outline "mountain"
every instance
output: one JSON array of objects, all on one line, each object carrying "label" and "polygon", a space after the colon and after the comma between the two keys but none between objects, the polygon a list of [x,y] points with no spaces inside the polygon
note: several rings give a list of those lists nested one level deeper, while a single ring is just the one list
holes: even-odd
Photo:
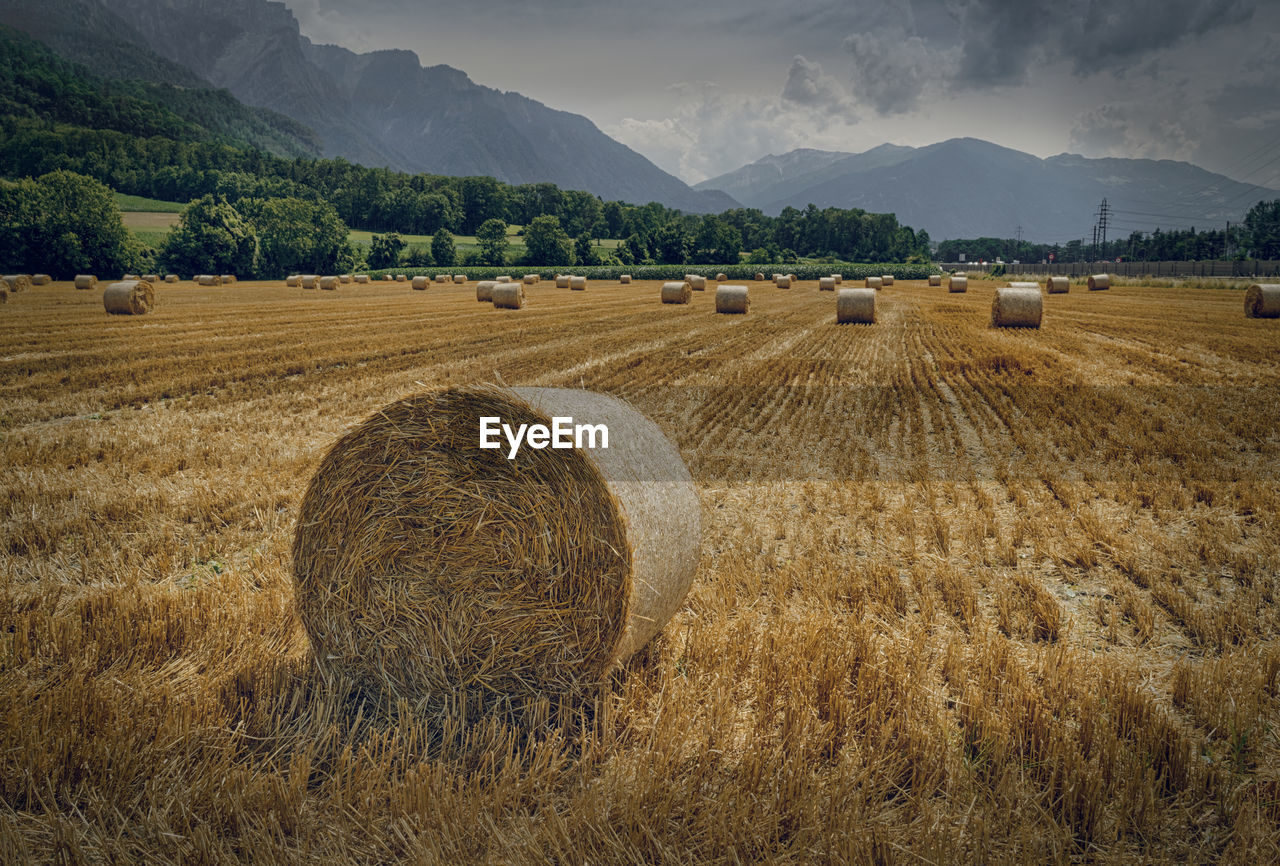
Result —
[{"label": "mountain", "polygon": [[725,189],[746,205],[777,215],[786,206],[856,207],[875,212],[894,212],[902,223],[927,230],[933,239],[1014,236],[1019,226],[1027,240],[1052,243],[1082,238],[1089,241],[1098,206],[1105,197],[1114,213],[1110,237],[1118,237],[1136,229],[1203,227],[1239,220],[1258,199],[1280,196],[1280,192],[1253,187],[1183,162],[1139,159],[1091,159],[1068,153],[1045,159],[973,138],[959,138],[919,148],[884,145],[857,155],[808,150],[768,157],[696,186],[700,189]]},{"label": "mountain", "polygon": [[[642,203],[654,201],[690,212],[720,212],[738,203],[720,191],[696,191],[605,134],[584,117],[552,109],[522,95],[476,85],[465,73],[447,66],[422,67],[413,51],[380,51],[358,54],[337,46],[316,45],[300,33],[298,21],[284,3],[251,0],[0,0],[0,20],[36,34],[48,33],[52,47],[74,60],[81,46],[105,42],[149,49],[169,64],[144,74],[133,61],[127,75],[172,83],[183,73],[225,88],[244,103],[282,113],[319,134],[323,155],[404,171],[462,176],[487,175],[509,183],[553,182],[562,188],[587,190],[605,199]],[[79,20],[101,22],[106,39],[76,29]],[[47,9],[58,26],[51,26],[30,10]],[[87,64],[105,72],[97,60]]]}]

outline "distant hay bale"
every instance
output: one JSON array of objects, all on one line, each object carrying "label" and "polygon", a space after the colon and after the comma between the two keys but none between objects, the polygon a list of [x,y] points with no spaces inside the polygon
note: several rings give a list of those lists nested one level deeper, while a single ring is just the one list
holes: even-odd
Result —
[{"label": "distant hay bale", "polygon": [[523,284],[518,282],[510,281],[503,283],[495,282],[492,292],[492,302],[495,308],[508,309],[521,309],[525,301],[525,294]]},{"label": "distant hay bale", "polygon": [[1089,276],[1087,285],[1090,291],[1101,290],[1108,290],[1110,287],[1110,275],[1105,273],[1103,274],[1097,274]]},{"label": "distant hay bale", "polygon": [[992,327],[1017,327],[1040,328],[1043,312],[1043,297],[1037,283],[1030,287],[1007,287],[997,288],[992,304],[991,323]]},{"label": "distant hay bale", "polygon": [[796,275],[793,273],[788,275],[789,279],[793,285],[799,281]]},{"label": "distant hay bale", "polygon": [[164,282],[168,284],[175,284],[181,281],[180,280],[179,276],[175,274],[167,274],[164,278]]},{"label": "distant hay bale", "polygon": [[142,281],[154,284],[160,281],[160,276],[156,274],[146,274],[141,277]]},{"label": "distant hay bale", "polygon": [[353,279],[354,283],[359,284],[365,284],[369,283],[370,279],[368,274],[354,274]]},{"label": "distant hay bale", "polygon": [[523,282],[527,285],[537,285],[539,281],[540,277],[538,274],[525,274],[523,277]]},{"label": "distant hay bale", "polygon": [[870,276],[865,279],[865,287],[872,289],[879,290],[883,288],[883,277]]},{"label": "distant hay bale", "polygon": [[438,283],[449,283],[451,280],[451,275],[443,274],[437,274],[434,280]]},{"label": "distant hay bale", "polygon": [[494,288],[499,284],[495,281],[488,280],[476,282],[476,298],[478,302],[492,302]]},{"label": "distant hay bale", "polygon": [[875,308],[876,290],[867,288],[847,288],[838,290],[836,298],[837,302],[836,318],[837,324],[854,323],[871,324],[875,322]]},{"label": "distant hay bale", "polygon": [[672,281],[663,283],[660,293],[661,301],[664,304],[688,304],[691,300],[691,287],[687,281]]},{"label": "distant hay bale", "polygon": [[718,282],[723,282],[729,278],[725,274],[721,272],[716,274],[715,280]]},{"label": "distant hay bale", "polygon": [[330,275],[321,277],[319,281],[319,287],[321,290],[332,291],[337,290],[340,284],[339,277]]},{"label": "distant hay bale", "polygon": [[230,274],[220,275],[220,282],[224,285],[229,285],[237,283],[237,276]]},{"label": "distant hay bale", "polygon": [[951,293],[963,293],[967,292],[967,276],[952,275],[948,281],[948,291]]},{"label": "distant hay bale", "polygon": [[452,278],[455,284],[465,284],[467,281],[467,276],[464,274],[454,274]]},{"label": "distant hay bale", "polygon": [[1013,288],[1025,288],[1038,290],[1041,288],[1038,282],[1022,281],[1009,282],[1008,287]]},{"label": "distant hay bale", "polygon": [[[200,286],[214,286],[221,285],[221,278],[217,275],[206,274],[198,277],[196,281]],[[307,287],[304,277],[303,288],[315,288],[314,284]]]},{"label": "distant hay bale", "polygon": [[572,276],[570,279],[570,289],[572,290],[581,291],[587,289],[587,279],[583,276]]},{"label": "distant hay bale", "polygon": [[126,274],[122,276],[122,281],[136,281],[141,279],[141,276],[136,274]]},{"label": "distant hay bale", "polygon": [[788,275],[784,275],[778,274],[775,278],[774,282],[776,287],[780,289],[790,289],[792,284],[792,278]]},{"label": "distant hay bale", "polygon": [[112,282],[105,290],[103,296],[105,310],[108,314],[121,315],[140,315],[148,313],[154,304],[154,291],[150,282],[143,280]]},{"label": "distant hay bale", "polygon": [[77,290],[93,290],[97,288],[98,282],[96,275],[89,275],[81,274],[75,276],[74,285]]},{"label": "distant hay bale", "polygon": [[7,285],[8,291],[16,293],[17,292],[25,291],[31,288],[31,280],[29,276],[24,274],[13,274],[11,275],[4,275],[2,278],[3,282]]},{"label": "distant hay bale", "polygon": [[403,274],[398,274],[393,278],[397,282],[406,282],[408,279],[407,275]]},{"label": "distant hay bale", "polygon": [[779,273],[773,273],[771,279],[775,284],[782,278],[786,275]]},{"label": "distant hay bale", "polygon": [[[332,445],[315,472],[302,501],[291,553],[297,610],[323,681],[349,684],[458,718],[476,719],[493,710],[520,708],[550,694],[573,694],[603,683],[615,667],[649,642],[681,606],[700,564],[701,508],[698,492],[675,446],[653,422],[615,398],[574,388],[469,388],[441,389],[386,405]],[[553,427],[556,416],[609,429],[609,448],[524,448],[510,461],[504,449],[481,450],[476,435],[485,416],[509,425]]]},{"label": "distant hay bale", "polygon": [[494,278],[496,282],[501,283],[507,283],[513,281],[509,274],[504,276],[498,276]]},{"label": "distant hay bale", "polygon": [[697,291],[705,291],[706,285],[706,277],[699,275],[687,275],[685,279],[689,284],[692,290]]},{"label": "distant hay bale", "polygon": [[941,287],[942,276],[939,274],[932,274],[928,276],[928,285],[932,287]]},{"label": "distant hay bale", "polygon": [[1063,276],[1051,276],[1046,279],[1045,288],[1048,294],[1064,293],[1068,293],[1070,288],[1070,281],[1069,277]]},{"label": "distant hay bale", "polygon": [[570,282],[570,275],[564,274],[556,275],[556,288],[569,288]]},{"label": "distant hay bale", "polygon": [[411,288],[414,290],[425,290],[429,287],[430,281],[428,277],[421,275],[413,276],[411,283]]},{"label": "distant hay bale", "polygon": [[301,275],[297,274],[287,276],[286,281],[286,287],[301,287]]},{"label": "distant hay bale", "polygon": [[348,284],[352,283],[353,279],[352,274],[343,274],[339,276],[339,280],[341,284]]},{"label": "distant hay bale", "polygon": [[834,279],[836,286],[842,285],[843,281],[842,274],[834,273],[830,276]]},{"label": "distant hay bale", "polygon": [[47,274],[33,274],[31,277],[32,286],[41,285],[45,285],[51,283],[51,277]]},{"label": "distant hay bale", "polygon": [[1253,284],[1246,289],[1245,300],[1245,313],[1248,318],[1280,318],[1280,284]]},{"label": "distant hay bale", "polygon": [[390,274],[385,274],[381,277],[383,281],[394,281],[394,277]]},{"label": "distant hay bale", "polygon": [[882,283],[883,287],[888,287],[894,285],[894,275],[887,274],[882,276]]},{"label": "distant hay bale", "polygon": [[836,281],[834,277],[821,277],[819,280],[819,291],[835,291],[836,285]]},{"label": "distant hay bale", "polygon": [[301,275],[300,280],[302,289],[317,289],[321,278],[319,275]]},{"label": "distant hay bale", "polygon": [[630,284],[632,281],[632,276],[629,274],[624,274],[620,276],[619,281],[622,284]]},{"label": "distant hay bale", "polygon": [[722,284],[716,288],[715,296],[716,312],[727,314],[745,314],[749,312],[750,304],[748,287],[744,285],[736,285]]},{"label": "distant hay bale", "polygon": [[765,276],[762,272],[757,272],[754,276],[755,281],[764,281]]}]

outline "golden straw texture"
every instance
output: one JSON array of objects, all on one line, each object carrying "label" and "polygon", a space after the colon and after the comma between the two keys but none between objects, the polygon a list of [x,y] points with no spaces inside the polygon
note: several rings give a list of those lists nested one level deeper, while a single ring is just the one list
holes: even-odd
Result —
[{"label": "golden straw texture", "polygon": [[140,315],[148,313],[154,304],[154,293],[152,285],[148,281],[136,280],[115,282],[109,285],[104,292],[103,297],[104,307],[107,313],[121,315]]},{"label": "golden straw texture", "polygon": [[734,285],[724,284],[717,287],[715,295],[716,312],[728,314],[745,314],[749,312],[750,304],[748,287],[744,285]]},{"label": "golden straw texture", "polygon": [[850,288],[837,290],[837,311],[836,320],[838,324],[847,323],[857,323],[870,324],[875,322],[875,308],[876,290],[867,288]]},{"label": "golden straw texture", "polygon": [[1038,284],[1031,287],[1009,287],[997,288],[992,304],[991,323],[992,327],[1017,327],[1040,328],[1043,314],[1043,298]]},{"label": "golden straw texture", "polygon": [[1245,308],[1246,316],[1250,318],[1280,318],[1280,284],[1255,284],[1248,287],[1245,297]]}]

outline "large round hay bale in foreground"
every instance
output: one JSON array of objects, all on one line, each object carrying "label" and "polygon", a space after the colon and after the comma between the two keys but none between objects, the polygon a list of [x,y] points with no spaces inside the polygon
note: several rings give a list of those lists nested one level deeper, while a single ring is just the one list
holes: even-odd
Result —
[{"label": "large round hay bale in foreground", "polygon": [[452,278],[455,284],[465,284],[467,280],[467,276],[464,274],[454,274]]},{"label": "large round hay bale in foreground", "polygon": [[321,278],[319,275],[301,275],[300,280],[301,288],[306,289],[317,289]]},{"label": "large round hay bale in foreground", "polygon": [[319,281],[319,288],[322,290],[333,291],[338,289],[340,282],[339,277],[330,275],[321,277]]},{"label": "large round hay bale in foreground", "polygon": [[571,290],[582,291],[587,288],[587,279],[583,276],[571,276],[569,283],[569,287]]},{"label": "large round hay bale in foreground", "polygon": [[967,277],[954,275],[948,279],[948,291],[951,293],[963,293],[967,292]]},{"label": "large round hay bale in foreground", "polygon": [[180,280],[179,276],[175,274],[167,274],[164,278],[164,282],[168,284],[175,284],[181,281]]},{"label": "large round hay bale in foreground", "polygon": [[749,312],[750,304],[748,287],[744,285],[731,285],[725,284],[717,287],[715,294],[716,312],[727,314],[745,314]]},{"label": "large round hay bale in foreground", "polygon": [[411,282],[411,289],[416,290],[424,291],[429,287],[430,281],[428,277],[421,275],[414,276]]},{"label": "large round hay bale in foreground", "polygon": [[97,288],[98,282],[96,275],[89,275],[81,274],[75,276],[74,283],[75,289],[80,290],[92,290]]},{"label": "large round hay bale in foreground", "polygon": [[622,284],[630,284],[632,281],[632,276],[629,274],[624,274],[620,276],[619,281]]},{"label": "large round hay bale in foreground", "polygon": [[504,283],[495,283],[492,293],[492,303],[495,308],[504,309],[522,309],[525,299],[524,284],[512,281]]},{"label": "large round hay bale in foreground", "polygon": [[51,282],[51,277],[47,274],[33,274],[31,277],[31,282],[33,286],[46,285]]},{"label": "large round hay bale in foreground", "polygon": [[30,277],[24,274],[15,274],[11,275],[5,275],[1,278],[10,292],[19,292],[27,290],[31,287],[31,282]]},{"label": "large round hay bale in foreground", "polygon": [[1019,327],[1040,328],[1043,312],[1043,298],[1039,286],[1036,284],[1031,287],[1007,287],[997,288],[992,306],[991,323],[992,327]]},{"label": "large round hay bale in foreground", "polygon": [[869,289],[879,290],[883,288],[883,281],[882,277],[870,276],[865,279],[865,288],[871,288]]},{"label": "large round hay bale in foreground", "polygon": [[1280,284],[1255,284],[1248,287],[1245,296],[1245,308],[1246,316],[1250,318],[1280,318]]},{"label": "large round hay bale in foreground", "polygon": [[671,281],[663,284],[660,291],[661,303],[666,304],[688,304],[691,299],[691,288],[687,281]]},{"label": "large round hay bale in foreground", "polygon": [[875,308],[876,290],[866,288],[848,288],[839,290],[836,297],[837,303],[836,320],[838,324],[851,323],[871,324],[875,322]]},{"label": "large round hay bale in foreground", "polygon": [[1069,293],[1070,285],[1070,279],[1066,276],[1051,276],[1046,279],[1045,288],[1048,294]]},{"label": "large round hay bale in foreground", "polygon": [[928,276],[928,285],[932,287],[941,287],[942,278],[940,274],[932,274]]},{"label": "large round hay bale in foreground", "polygon": [[1110,275],[1105,273],[1103,274],[1097,274],[1089,276],[1087,285],[1089,290],[1106,290],[1110,288]]},{"label": "large round hay bale in foreground", "polygon": [[492,302],[494,288],[499,284],[495,281],[490,280],[488,281],[479,281],[476,285],[476,298],[478,302]]},{"label": "large round hay bale in foreground", "polygon": [[[292,551],[297,608],[321,676],[329,685],[352,685],[457,718],[521,709],[529,699],[588,691],[656,635],[682,604],[700,563],[701,517],[697,490],[675,447],[654,423],[615,398],[580,390],[548,388],[459,388],[431,392],[385,406],[335,443],[322,460],[302,501]],[[555,430],[554,417],[572,418],[575,425],[605,425],[609,448],[592,447],[585,432],[570,430],[575,448],[523,448],[509,461],[509,446],[480,449],[481,418],[494,418],[516,430],[522,424]]]},{"label": "large round hay bale in foreground", "polygon": [[115,282],[108,285],[103,294],[104,308],[108,314],[125,315],[140,315],[148,313],[154,304],[154,291],[150,282],[141,280]]},{"label": "large round hay bale in foreground", "polygon": [[774,282],[776,287],[780,289],[790,289],[792,284],[792,278],[788,275],[776,275]]},{"label": "large round hay bale in foreground", "polygon": [[555,280],[557,288],[569,288],[570,280],[571,279],[570,275],[565,274],[561,274],[556,276]]},{"label": "large round hay bale in foreground", "polygon": [[819,291],[835,291],[836,287],[836,281],[834,277],[821,277],[819,280]]}]

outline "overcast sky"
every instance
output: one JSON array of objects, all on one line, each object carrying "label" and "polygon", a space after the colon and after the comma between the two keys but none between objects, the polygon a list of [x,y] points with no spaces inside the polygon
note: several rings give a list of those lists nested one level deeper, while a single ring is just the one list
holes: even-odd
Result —
[{"label": "overcast sky", "polygon": [[691,184],[765,156],[803,147],[856,152],[887,142],[919,146],[958,136],[974,136],[1044,157],[1060,153],[1187,160],[1250,183],[1280,187],[1280,2],[1269,0],[812,0],[472,0],[465,4],[412,0],[285,0],[313,41],[339,43],[357,51],[401,47],[416,51],[424,65],[447,64],[463,70],[475,81],[587,116],[600,128]]}]

